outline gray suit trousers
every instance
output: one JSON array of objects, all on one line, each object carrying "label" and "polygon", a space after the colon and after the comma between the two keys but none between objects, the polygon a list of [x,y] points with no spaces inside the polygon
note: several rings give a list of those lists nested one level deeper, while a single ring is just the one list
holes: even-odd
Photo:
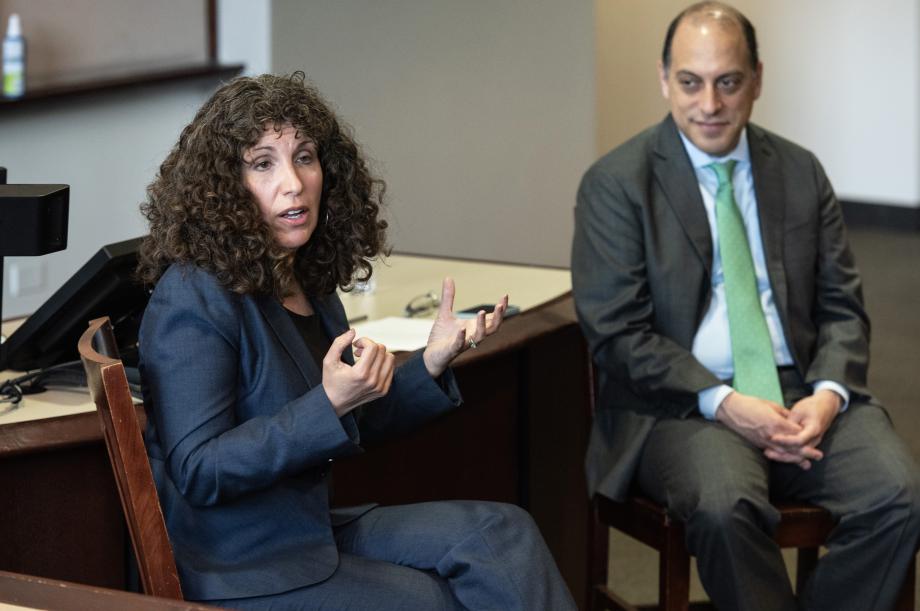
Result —
[{"label": "gray suit trousers", "polygon": [[[755,447],[723,425],[700,417],[661,419],[656,423],[643,450],[638,473],[639,487],[686,524],[687,549],[696,557],[702,583],[716,607],[724,611],[847,610],[862,611],[891,609],[920,540],[920,475],[908,449],[895,434],[885,410],[875,402],[854,400],[829,428],[819,447],[826,455],[807,472],[797,466],[770,461]],[[779,550],[771,537],[780,517],[769,499],[810,502],[828,509],[838,524],[827,543],[827,552],[796,601]],[[784,383],[788,403],[808,389]]]}]

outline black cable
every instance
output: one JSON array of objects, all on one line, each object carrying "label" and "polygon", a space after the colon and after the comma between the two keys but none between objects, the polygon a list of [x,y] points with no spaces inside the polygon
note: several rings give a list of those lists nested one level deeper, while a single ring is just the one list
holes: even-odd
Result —
[{"label": "black cable", "polygon": [[[75,360],[28,372],[15,378],[0,382],[0,407],[8,403],[8,409],[20,403],[25,395],[33,394],[45,391],[50,387],[81,388],[87,388],[85,372],[81,360]],[[141,398],[141,390],[140,377],[137,368],[131,367],[125,367],[129,388],[133,397]]]},{"label": "black cable", "polygon": [[0,383],[0,403],[18,404],[22,399],[24,395],[37,393],[45,390],[45,384],[50,381],[70,386],[85,386],[86,383],[81,361],[70,361],[41,369],[31,371],[19,376]]},{"label": "black cable", "polygon": [[[8,380],[0,383],[0,413],[7,411],[17,405],[22,399],[23,394],[21,388],[11,380]],[[8,407],[3,408],[4,404]]]}]

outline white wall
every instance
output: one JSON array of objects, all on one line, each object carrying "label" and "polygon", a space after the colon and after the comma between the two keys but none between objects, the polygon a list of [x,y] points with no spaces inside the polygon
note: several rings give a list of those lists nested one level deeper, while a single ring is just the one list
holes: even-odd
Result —
[{"label": "white wall", "polygon": [[[448,0],[347,0],[305,3],[288,0],[223,0],[219,2],[219,57],[226,62],[244,61],[248,73],[304,69],[351,124],[389,183],[393,242],[400,250],[561,265],[568,264],[572,201],[578,178],[594,157],[665,114],[654,73],[666,22],[686,4],[676,0],[582,0],[572,3],[514,0],[456,2]],[[920,5],[914,0],[813,0],[809,2],[737,0],[758,28],[765,67],[765,90],[753,119],[813,149],[824,163],[841,197],[890,204],[920,206]],[[0,164],[9,168],[11,182],[63,182],[72,185],[69,248],[64,252],[36,258],[6,258],[4,317],[33,311],[103,244],[144,232],[137,208],[157,166],[214,84],[153,86],[133,92],[91,96],[30,110],[4,109],[0,116]],[[9,295],[10,265],[18,265],[41,285],[31,293],[16,297]]]},{"label": "white wall", "polygon": [[400,251],[568,266],[574,195],[580,176],[594,158],[593,9],[591,1],[560,2],[551,0],[386,0],[345,0],[305,3],[294,0],[273,1],[272,56],[276,73],[303,69],[349,124],[388,184],[392,244]]},{"label": "white wall", "polygon": [[[920,4],[913,0],[812,0],[805,2],[794,0],[738,0],[733,3],[751,19],[757,29],[764,70],[764,91],[754,110],[753,120],[813,150],[821,159],[841,199],[920,207]],[[598,152],[606,151],[668,112],[657,87],[655,68],[668,21],[689,3],[684,0],[596,0],[598,55]]]},{"label": "white wall", "polygon": [[[135,91],[93,95],[27,109],[1,109],[0,114],[0,166],[7,166],[9,183],[63,183],[71,186],[68,243],[67,250],[41,257],[8,257],[5,261],[3,311],[4,319],[34,311],[103,245],[143,234],[146,227],[137,207],[145,198],[145,189],[182,128],[215,87],[214,81],[142,87]],[[222,0],[219,4],[219,57],[228,62],[246,62],[256,72],[269,70],[269,1]],[[18,273],[33,288],[16,297],[10,293],[11,278]]]},{"label": "white wall", "polygon": [[811,149],[820,157],[841,198],[845,199],[920,207],[920,4],[915,0],[809,0],[775,0],[769,3],[747,0],[737,3],[758,28],[765,67],[765,87],[755,119]]},{"label": "white wall", "polygon": [[218,60],[224,64],[245,64],[243,74],[252,76],[271,72],[271,4],[270,0],[218,0],[217,10],[218,18]]},{"label": "white wall", "polygon": [[[33,311],[102,245],[142,234],[146,231],[137,207],[144,198],[144,187],[151,181],[159,164],[175,141],[181,128],[190,118],[207,93],[201,86],[147,87],[136,93],[97,95],[33,110],[0,113],[0,165],[7,166],[9,183],[64,183],[70,185],[68,249],[41,257],[10,257],[6,259],[4,317]],[[10,281],[17,267],[40,282],[35,290],[19,296],[10,295]]]}]

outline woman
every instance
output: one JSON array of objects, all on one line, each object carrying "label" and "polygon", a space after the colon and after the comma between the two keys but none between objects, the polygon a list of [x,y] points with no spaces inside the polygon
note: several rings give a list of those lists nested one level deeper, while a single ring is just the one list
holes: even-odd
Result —
[{"label": "woman", "polygon": [[140,329],[140,357],[150,421],[145,437],[185,596],[235,608],[336,609],[563,609],[575,607],[531,518],[515,506],[478,502],[445,502],[396,507],[329,508],[327,480],[330,460],[360,452],[359,441],[411,427],[459,405],[460,397],[448,365],[453,358],[498,330],[507,305],[507,295],[489,316],[482,312],[472,321],[457,320],[451,312],[455,286],[445,279],[440,307],[425,349],[397,369],[383,345],[353,335],[335,290],[371,276],[370,260],[384,251],[386,222],[378,218],[384,187],[372,177],[354,142],[319,95],[299,74],[236,79],[219,89],[184,130],[148,191],[142,210],[151,227],[143,246],[139,274],[155,287]]}]

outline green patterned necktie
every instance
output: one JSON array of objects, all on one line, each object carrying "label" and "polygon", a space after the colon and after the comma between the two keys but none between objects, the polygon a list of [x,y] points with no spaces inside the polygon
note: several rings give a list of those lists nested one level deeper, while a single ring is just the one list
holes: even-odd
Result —
[{"label": "green patterned necktie", "polygon": [[773,347],[760,301],[755,270],[743,220],[735,202],[732,183],[732,174],[736,161],[730,160],[724,163],[713,163],[705,167],[713,169],[718,179],[718,189],[716,197],[716,215],[733,358],[734,374],[733,387],[739,392],[775,402],[783,406],[782,393],[773,354]]}]

